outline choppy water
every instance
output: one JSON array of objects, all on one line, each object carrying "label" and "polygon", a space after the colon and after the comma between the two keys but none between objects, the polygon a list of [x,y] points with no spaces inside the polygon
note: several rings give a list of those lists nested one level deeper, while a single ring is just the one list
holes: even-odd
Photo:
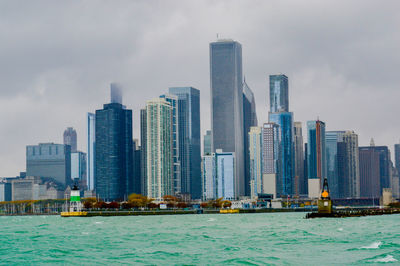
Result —
[{"label": "choppy water", "polygon": [[321,265],[344,264],[383,264],[387,263],[400,264],[400,215],[375,216],[355,218],[303,220],[305,213],[276,213],[270,214],[185,215],[179,216],[153,216],[66,218],[50,216],[0,217],[0,264],[8,265],[71,264],[77,265],[156,264],[160,265],[187,264],[213,265],[217,264],[236,265],[240,264],[259,265],[272,264]]}]

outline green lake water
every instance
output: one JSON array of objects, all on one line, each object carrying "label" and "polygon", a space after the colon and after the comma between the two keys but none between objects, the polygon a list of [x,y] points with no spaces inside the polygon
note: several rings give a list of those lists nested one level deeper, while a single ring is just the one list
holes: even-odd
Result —
[{"label": "green lake water", "polygon": [[269,265],[283,265],[384,264],[400,264],[400,215],[392,215],[334,219],[330,218],[320,219],[304,219],[305,213],[266,213],[260,214],[192,215],[109,217],[63,218],[56,216],[0,216],[0,265],[51,265],[55,264],[78,265],[125,265],[129,264],[176,265]]}]

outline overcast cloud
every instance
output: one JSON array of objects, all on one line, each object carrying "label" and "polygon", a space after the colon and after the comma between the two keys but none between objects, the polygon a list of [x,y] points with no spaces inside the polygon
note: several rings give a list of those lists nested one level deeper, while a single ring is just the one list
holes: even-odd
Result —
[{"label": "overcast cloud", "polygon": [[25,169],[25,146],[42,142],[62,143],[62,135],[65,128],[71,126],[78,131],[78,149],[86,151],[86,112],[93,112],[109,100],[109,82],[119,82],[124,87],[124,104],[134,112],[134,137],[139,139],[139,109],[145,106],[145,101],[164,93],[170,86],[193,86],[201,90],[201,104],[202,134],[210,127],[209,70],[209,42],[214,41],[217,33],[226,38],[233,38],[243,45],[243,67],[247,82],[255,94],[259,123],[267,122],[268,90],[268,74],[285,73],[289,78],[290,110],[294,112],[295,120],[304,122],[318,118],[326,122],[327,130],[353,130],[358,133],[360,146],[367,145],[372,136],[377,145],[388,145],[392,151],[400,136],[399,110],[400,89],[400,1],[169,1],[0,1],[0,176],[14,176]]}]

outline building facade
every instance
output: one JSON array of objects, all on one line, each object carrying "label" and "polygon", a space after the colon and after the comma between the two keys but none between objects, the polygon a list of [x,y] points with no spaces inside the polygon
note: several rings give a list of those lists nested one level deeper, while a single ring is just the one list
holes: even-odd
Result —
[{"label": "building facade", "polygon": [[214,154],[215,158],[216,172],[216,178],[217,198],[222,198],[226,200],[236,200],[239,196],[234,192],[237,191],[234,186],[236,186],[235,179],[235,154],[232,152],[224,152],[218,149]]},{"label": "building facade", "polygon": [[320,190],[323,183],[323,179],[327,177],[326,168],[326,161],[325,130],[325,123],[321,121],[317,120],[317,121],[307,121],[308,141],[307,145],[308,179],[308,194],[310,198],[315,198],[319,197]]},{"label": "building facade", "polygon": [[360,196],[363,197],[374,198],[378,198],[381,196],[380,173],[380,163],[379,156],[380,156],[379,152],[372,149],[370,149],[363,147],[359,147],[359,158],[360,180]]},{"label": "building facade", "polygon": [[86,165],[87,173],[87,189],[91,191],[95,190],[95,137],[96,139],[95,130],[95,120],[96,122],[95,114],[91,113],[87,113],[87,167]]},{"label": "building facade", "polygon": [[304,175],[304,157],[303,142],[302,127],[302,123],[300,122],[294,122],[294,128],[293,132],[294,136],[294,179],[294,191],[293,191],[295,195],[306,195],[306,186],[308,186],[308,184],[307,180]]},{"label": "building facade", "polygon": [[344,182],[345,182],[344,187],[347,189],[343,192],[345,197],[358,198],[360,197],[360,181],[359,158],[358,135],[351,131],[346,131],[343,137],[343,141],[345,145],[346,159],[346,164],[345,169],[346,169]]},{"label": "building facade", "polygon": [[147,196],[153,198],[160,199],[166,195],[174,195],[174,167],[173,144],[173,108],[169,102],[161,98],[152,100],[147,101],[146,108],[147,121],[146,132],[146,153],[146,168],[147,176],[146,180],[147,184]]},{"label": "building facade", "polygon": [[269,122],[276,123],[279,127],[279,150],[280,148],[279,155],[280,155],[278,167],[281,168],[276,171],[279,173],[276,180],[277,190],[277,196],[280,197],[286,196],[293,195],[294,181],[294,173],[295,167],[294,163],[293,120],[293,113],[289,112],[280,112],[276,113],[269,113]]},{"label": "building facade", "polygon": [[127,109],[120,103],[110,103],[104,105],[103,109],[96,110],[95,133],[96,152],[95,153],[96,158],[95,175],[96,179],[95,188],[97,196],[105,201],[122,200],[126,199],[133,190],[133,171],[132,124],[132,110]]},{"label": "building facade", "polygon": [[217,187],[216,176],[215,153],[211,154],[203,155],[202,162],[202,200],[205,201],[212,200],[217,198]]},{"label": "building facade", "polygon": [[201,199],[201,162],[200,117],[200,91],[192,87],[169,87],[169,93],[178,97],[179,110],[178,114],[179,126],[179,154],[181,166],[181,193],[190,194],[193,199]]},{"label": "building facade", "polygon": [[225,152],[230,152],[235,153],[235,195],[242,196],[245,194],[245,165],[244,156],[245,152],[244,148],[243,117],[243,94],[242,53],[242,48],[240,43],[232,40],[220,40],[210,44],[210,70],[211,104],[212,149],[214,153],[217,149],[221,149]]},{"label": "building facade", "polygon": [[203,138],[203,154],[206,155],[210,155],[212,152],[212,135],[211,130],[207,130],[206,133]]},{"label": "building facade", "polygon": [[262,150],[262,139],[263,141],[262,128],[260,127],[251,127],[249,134],[248,132],[249,138],[249,145],[250,177],[250,195],[252,199],[257,198],[258,194],[262,193],[262,182],[263,170],[262,164],[263,160],[262,155],[263,155]]},{"label": "building facade", "polygon": [[41,143],[38,145],[30,145],[26,147],[26,175],[39,177],[52,178],[61,185],[67,186],[71,183],[71,145],[48,143]]},{"label": "building facade", "polygon": [[160,98],[165,99],[169,103],[172,108],[172,138],[173,152],[172,150],[173,158],[173,182],[174,192],[173,194],[177,195],[182,193],[182,189],[181,166],[181,149],[180,145],[183,144],[180,140],[181,140],[180,133],[180,121],[179,116],[181,107],[178,101],[178,97],[174,95],[166,94],[160,96]]},{"label": "building facade", "polygon": [[244,141],[243,139],[244,144],[244,148],[245,154],[244,153],[245,169],[245,196],[251,196],[251,188],[250,183],[251,179],[250,174],[250,165],[249,142],[249,136],[250,128],[257,126],[257,120],[255,100],[254,95],[250,88],[244,79],[243,86],[243,111]]},{"label": "building facade", "polygon": [[75,130],[71,127],[69,127],[64,131],[63,136],[63,140],[65,145],[70,145],[71,147],[71,152],[76,152],[77,150],[77,134]]},{"label": "building facade", "polygon": [[140,163],[141,165],[141,194],[143,195],[147,195],[147,114],[146,109],[141,109],[140,112],[140,129],[141,135],[140,133],[141,141],[140,151],[141,159]]},{"label": "building facade", "polygon": [[[343,143],[343,136],[346,131],[327,131],[325,135],[326,149],[327,174],[328,183],[331,197],[332,198],[341,198],[342,196],[339,189],[341,180],[345,178],[345,177],[341,175],[339,180],[339,168],[344,167],[344,161],[342,160],[338,160],[338,147],[339,143]],[[340,153],[339,151],[339,156],[341,156]]]},{"label": "building facade", "polygon": [[269,76],[270,88],[270,113],[285,112],[289,112],[289,102],[288,81],[288,77],[284,75],[280,74],[278,75],[271,75]]},{"label": "building facade", "polygon": [[71,153],[71,179],[76,183],[78,183],[80,188],[82,189],[86,189],[87,179],[87,168],[86,170],[87,162],[87,158],[86,153],[78,151],[79,152],[75,152]]},{"label": "building facade", "polygon": [[262,193],[268,194],[272,194],[276,199],[276,193],[277,189],[276,186],[277,182],[277,178],[280,174],[281,166],[280,167],[281,150],[280,148],[281,146],[279,126],[274,123],[264,123],[262,129],[262,170],[263,174],[262,185]]}]

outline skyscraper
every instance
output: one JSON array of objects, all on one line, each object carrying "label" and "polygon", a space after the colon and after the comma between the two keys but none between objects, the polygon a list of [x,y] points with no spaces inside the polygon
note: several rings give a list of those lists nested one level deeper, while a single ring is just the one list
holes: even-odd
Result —
[{"label": "skyscraper", "polygon": [[[337,198],[342,197],[339,192],[339,183],[341,182],[339,179],[339,167],[343,167],[344,164],[340,164],[338,158],[338,143],[343,143],[343,136],[346,131],[327,131],[325,135],[326,147],[327,174],[328,184],[329,184],[330,194],[331,198]],[[342,175],[341,178],[345,178]]]},{"label": "skyscraper", "polygon": [[141,144],[140,148],[141,152],[140,151],[141,157],[140,163],[141,165],[141,194],[143,195],[147,195],[147,114],[146,109],[141,109],[140,112],[140,128]]},{"label": "skyscraper", "polygon": [[360,196],[363,197],[374,198],[378,198],[381,196],[380,183],[380,163],[379,156],[380,156],[379,152],[372,149],[369,149],[365,147],[361,147],[359,150],[359,156],[360,178]]},{"label": "skyscraper", "polygon": [[274,123],[264,123],[262,129],[262,170],[263,174],[262,181],[262,193],[272,194],[276,198],[277,186],[277,180],[280,175],[281,165],[280,167],[281,150],[280,148],[281,146],[279,126]]},{"label": "skyscraper", "polygon": [[95,188],[97,196],[106,201],[119,200],[126,199],[133,190],[133,158],[132,135],[132,110],[127,109],[120,103],[110,103],[104,105],[103,109],[96,110],[95,134],[96,152],[95,168],[96,174]]},{"label": "skyscraper", "polygon": [[244,145],[243,120],[243,88],[242,84],[243,80],[242,69],[242,51],[241,44],[232,40],[220,40],[210,44],[210,66],[211,100],[211,112],[212,148],[214,152],[217,149],[221,149],[225,152],[235,152],[235,196],[243,196],[245,193]]},{"label": "skyscraper", "polygon": [[95,132],[95,114],[91,113],[87,113],[87,168],[86,166],[87,174],[87,189],[93,191],[95,188],[95,137],[96,139]]},{"label": "skyscraper", "polygon": [[293,135],[293,113],[289,112],[280,112],[276,113],[269,113],[269,122],[273,122],[279,126],[279,130],[280,152],[279,151],[280,159],[278,172],[277,179],[277,196],[279,197],[291,195],[293,194],[294,182],[294,158]]},{"label": "skyscraper", "polygon": [[166,195],[174,195],[174,167],[173,144],[173,108],[169,102],[161,98],[157,98],[146,102],[146,146],[146,168],[147,176],[146,178],[147,196],[153,198],[160,199]]},{"label": "skyscraper", "polygon": [[310,198],[315,198],[319,197],[323,179],[327,177],[326,170],[326,157],[325,134],[325,123],[321,121],[317,120],[317,121],[307,121],[308,139],[307,154],[308,168],[308,194]]},{"label": "skyscraper", "polygon": [[295,184],[294,193],[303,195],[306,194],[306,189],[304,188],[308,185],[307,180],[304,175],[304,157],[303,142],[302,127],[302,123],[300,122],[294,122],[294,151],[295,159],[294,158],[295,167],[294,173],[295,179]]},{"label": "skyscraper", "polygon": [[71,152],[76,152],[77,150],[77,134],[75,130],[71,127],[69,127],[64,131],[63,136],[64,144],[66,145],[70,145],[71,147]]},{"label": "skyscraper", "polygon": [[31,176],[47,178],[51,178],[58,183],[65,186],[71,184],[71,146],[64,144],[45,143],[41,143],[38,145],[30,145],[26,146],[26,175]]},{"label": "skyscraper", "polygon": [[178,101],[178,97],[176,95],[164,94],[159,97],[165,99],[169,103],[172,108],[172,135],[173,153],[172,151],[173,157],[173,161],[174,167],[173,165],[174,194],[178,194],[182,193],[181,165],[181,148],[180,146],[182,143],[180,135],[180,121],[179,116],[181,107]]},{"label": "skyscraper", "polygon": [[245,196],[249,196],[251,191],[250,186],[250,176],[249,141],[249,134],[250,128],[257,125],[257,119],[255,101],[253,93],[244,79],[243,86],[243,115],[244,137],[244,147],[245,155],[244,153],[245,165]]},{"label": "skyscraper", "polygon": [[345,193],[346,197],[359,198],[360,196],[360,181],[359,158],[358,139],[358,135],[351,131],[346,131],[343,137],[343,141],[346,147],[346,172],[345,187],[348,189]]},{"label": "skyscraper", "polygon": [[289,104],[288,81],[288,77],[284,75],[280,74],[278,75],[270,75],[270,111],[271,113],[282,112],[289,112]]},{"label": "skyscraper", "polygon": [[205,136],[204,134],[203,145],[203,153],[204,155],[208,155],[212,153],[212,147],[211,130],[207,130]]},{"label": "skyscraper", "polygon": [[[360,147],[360,151],[363,150],[373,150],[379,153],[379,163],[380,183],[380,195],[382,192],[384,187],[385,188],[389,188],[391,187],[390,182],[390,152],[387,146],[367,146],[365,147]],[[373,144],[373,141],[371,141],[371,144]]]},{"label": "skyscraper", "polygon": [[394,155],[395,162],[395,166],[398,171],[400,171],[400,144],[396,144],[394,145],[394,149],[395,157]]},{"label": "skyscraper", "polygon": [[169,87],[169,93],[178,97],[179,111],[178,115],[179,123],[179,155],[181,166],[181,193],[190,193],[192,198],[197,199],[201,199],[201,163],[200,118],[200,91],[192,87]]},{"label": "skyscraper", "polygon": [[249,148],[250,180],[250,194],[251,198],[257,198],[258,194],[262,193],[262,178],[263,174],[262,169],[262,127],[251,127],[249,134],[248,132],[249,138]]}]

